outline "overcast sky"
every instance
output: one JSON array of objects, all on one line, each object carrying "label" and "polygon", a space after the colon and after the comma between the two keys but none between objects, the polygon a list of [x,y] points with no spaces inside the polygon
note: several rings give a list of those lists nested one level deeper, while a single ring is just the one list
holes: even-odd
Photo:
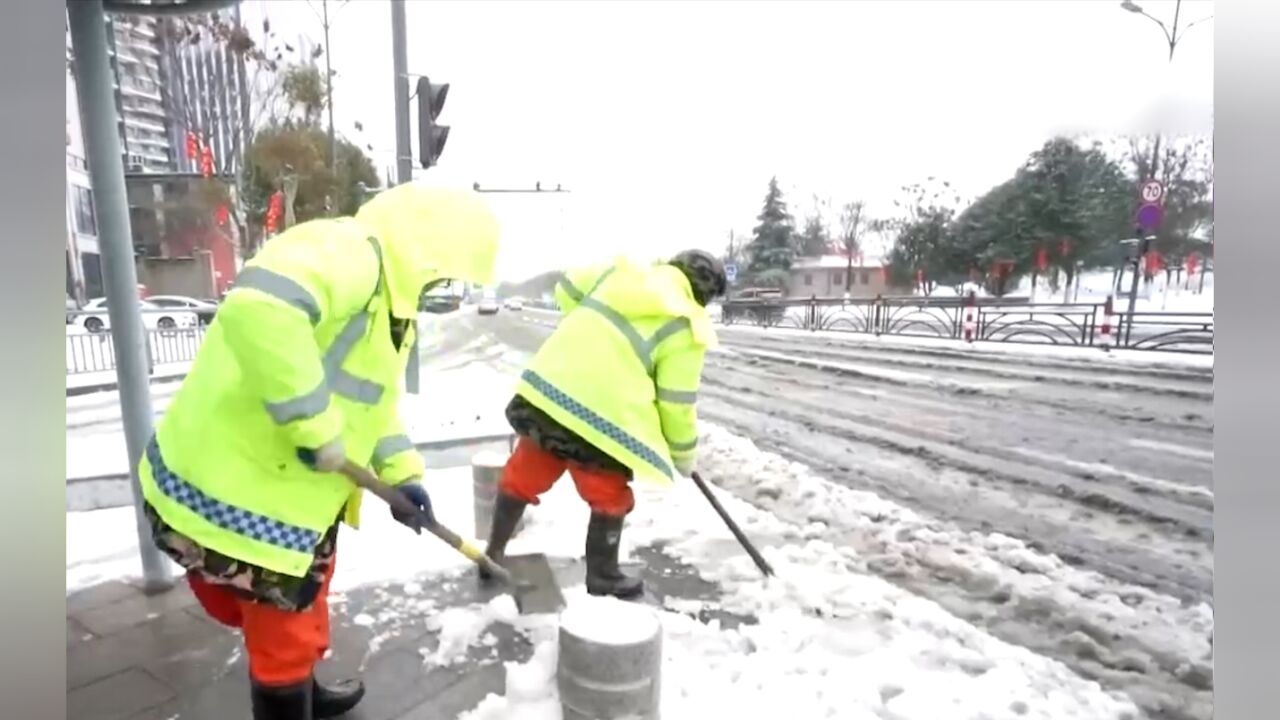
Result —
[{"label": "overcast sky", "polygon": [[[408,1],[409,72],[452,84],[440,122],[453,126],[440,166],[416,175],[431,182],[503,186],[564,185],[571,195],[491,196],[505,231],[498,273],[508,279],[625,253],[653,259],[689,246],[721,251],[731,230],[749,235],[770,177],[776,174],[798,220],[810,210],[815,193],[837,204],[863,199],[872,215],[889,215],[902,186],[934,176],[952,182],[963,197],[974,198],[1005,179],[1044,141],[1059,132],[1124,133],[1152,127],[1208,135],[1212,120],[1214,22],[1199,23],[1180,41],[1172,64],[1161,28],[1110,0],[918,0],[839,2],[438,2]],[[338,131],[374,149],[371,155],[380,170],[395,163],[389,1],[329,0]],[[256,32],[265,13],[279,32],[321,39],[320,0],[244,0],[242,13]],[[1180,25],[1213,15],[1213,2],[1183,1]],[[1142,7],[1170,25],[1176,4],[1171,0],[1143,0]]]}]

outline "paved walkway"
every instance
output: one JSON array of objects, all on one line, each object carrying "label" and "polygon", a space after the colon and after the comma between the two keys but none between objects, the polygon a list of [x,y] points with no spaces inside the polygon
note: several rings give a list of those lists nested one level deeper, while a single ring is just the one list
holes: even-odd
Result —
[{"label": "paved walkway", "polygon": [[[130,584],[113,580],[67,597],[67,663],[68,719],[73,720],[224,720],[249,717],[247,670],[238,635],[206,617],[184,583],[163,596],[147,597]],[[441,638],[437,610],[488,602],[493,592],[480,590],[471,573],[458,571],[448,575],[425,575],[406,582],[363,587],[332,598],[333,656],[318,670],[322,678],[362,673],[370,692],[350,718],[354,720],[452,720],[491,693],[504,693],[504,662],[528,660],[532,644],[509,624],[492,623],[485,641],[468,648],[465,659],[445,667],[425,663],[423,655],[435,652]],[[655,548],[641,548],[635,555],[646,563],[642,572],[656,599],[714,600],[719,595],[716,586],[701,579],[692,568],[667,557]],[[552,560],[562,588],[582,583],[582,563],[569,559]],[[714,612],[724,623],[751,622]]]}]

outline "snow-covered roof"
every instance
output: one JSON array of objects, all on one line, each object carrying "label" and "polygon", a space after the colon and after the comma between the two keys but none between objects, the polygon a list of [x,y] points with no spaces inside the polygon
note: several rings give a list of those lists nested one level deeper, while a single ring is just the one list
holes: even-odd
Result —
[{"label": "snow-covered roof", "polygon": [[[802,257],[795,260],[792,265],[792,270],[828,269],[842,269],[848,267],[848,258],[843,255],[826,255],[819,257]],[[857,268],[879,269],[883,264],[880,259],[865,257],[860,260],[856,255],[852,265]]]}]

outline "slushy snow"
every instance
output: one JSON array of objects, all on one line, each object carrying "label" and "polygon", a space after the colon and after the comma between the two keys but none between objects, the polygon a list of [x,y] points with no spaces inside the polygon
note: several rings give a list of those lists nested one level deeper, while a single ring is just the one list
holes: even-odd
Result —
[{"label": "slushy snow", "polygon": [[[634,546],[658,546],[721,586],[720,609],[752,616],[754,622],[731,628],[685,615],[696,603],[677,599],[655,612],[664,634],[662,714],[668,720],[734,713],[802,718],[929,720],[973,718],[1119,720],[1138,716],[1133,702],[1075,674],[1061,663],[998,639],[927,600],[867,573],[868,558],[893,559],[909,570],[948,569],[983,577],[1021,603],[1035,603],[1106,632],[1121,633],[1151,650],[1179,656],[1186,662],[1211,662],[1212,612],[1207,608],[1182,608],[1170,599],[1139,589],[1116,587],[1103,577],[1076,570],[1004,536],[965,533],[873,495],[840,487],[720,429],[706,426],[701,440],[704,477],[753,501],[752,505],[717,488],[717,496],[777,570],[776,577],[764,579],[692,484],[683,479],[670,486],[636,485],[637,506],[623,535],[624,555]],[[442,609],[420,593],[422,585],[471,580],[469,562],[435,538],[419,537],[393,521],[381,503],[370,497],[364,504],[362,528],[342,532],[332,602],[341,608],[345,589],[373,585],[375,598],[365,609],[371,652],[394,635],[403,618],[430,613],[440,634],[438,648],[423,653],[424,665],[452,665],[474,647],[493,646],[489,628],[507,624],[524,634],[536,649],[529,663],[508,664],[505,696],[488,698],[465,717],[475,720],[549,720],[560,717],[554,682],[558,617],[517,615],[507,595],[483,605]],[[68,590],[137,572],[136,528],[132,508],[68,514]],[[508,547],[511,554],[535,551],[561,557],[580,557],[588,512],[569,481],[559,483],[529,515],[528,526]],[[460,534],[474,537],[470,468],[428,473],[426,480],[438,516]],[[609,638],[638,627],[601,628],[595,611],[577,612],[586,595],[581,585],[565,589],[572,629]],[[503,386],[491,373],[467,378],[490,389]],[[1120,600],[1122,592],[1145,592],[1137,606]]]}]

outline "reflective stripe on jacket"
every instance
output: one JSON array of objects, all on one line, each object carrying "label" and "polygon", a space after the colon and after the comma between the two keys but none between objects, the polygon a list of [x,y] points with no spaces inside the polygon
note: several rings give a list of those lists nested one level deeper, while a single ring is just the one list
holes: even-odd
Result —
[{"label": "reflective stripe on jacket", "polygon": [[343,475],[313,472],[298,460],[297,448],[316,448],[340,436],[350,459],[371,464],[386,482],[396,484],[423,474],[423,461],[406,436],[397,415],[400,381],[415,334],[411,326],[398,349],[393,345],[381,242],[356,220],[344,219],[305,222],[272,239],[243,269],[208,332],[189,373],[160,422],[140,466],[144,496],[170,526],[196,543],[234,558],[291,576],[301,576],[311,564],[313,548],[346,504],[346,523],[358,525],[360,493]]},{"label": "reflective stripe on jacket", "polygon": [[564,314],[554,334],[545,342],[522,375],[516,392],[560,423],[633,470],[636,476],[671,480],[677,466],[693,461],[697,443],[696,401],[705,351],[715,343],[715,335],[704,308],[695,302],[687,277],[671,265],[642,266],[621,260],[613,265],[567,273],[556,288],[556,298]]}]

